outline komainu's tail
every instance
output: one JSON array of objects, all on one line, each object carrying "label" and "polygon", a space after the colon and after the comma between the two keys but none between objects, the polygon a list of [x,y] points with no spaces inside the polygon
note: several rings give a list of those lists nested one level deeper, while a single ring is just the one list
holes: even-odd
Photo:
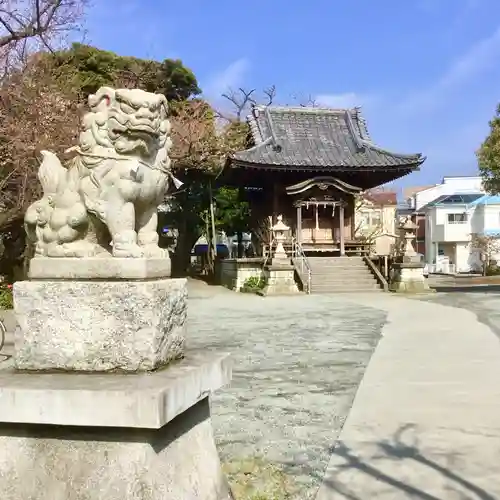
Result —
[{"label": "komainu's tail", "polygon": [[38,177],[42,186],[45,197],[46,196],[54,195],[66,182],[67,171],[61,163],[57,155],[49,151],[43,150],[41,152],[43,159],[38,172]]}]

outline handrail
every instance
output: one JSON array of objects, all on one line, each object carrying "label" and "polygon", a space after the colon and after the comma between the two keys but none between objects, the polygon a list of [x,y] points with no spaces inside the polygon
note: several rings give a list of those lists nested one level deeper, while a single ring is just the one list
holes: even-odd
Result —
[{"label": "handrail", "polygon": [[386,292],[389,290],[388,282],[387,281],[380,271],[375,265],[368,255],[364,255],[363,258],[366,263],[372,272],[373,273],[374,273],[377,280]]},{"label": "handrail", "polygon": [[[292,238],[292,261],[297,272],[304,286],[304,278],[305,270],[307,273],[307,277],[305,285],[305,290],[307,294],[311,294],[311,288],[312,274],[310,265],[301,244],[294,238]],[[296,263],[300,259],[300,266]]]}]

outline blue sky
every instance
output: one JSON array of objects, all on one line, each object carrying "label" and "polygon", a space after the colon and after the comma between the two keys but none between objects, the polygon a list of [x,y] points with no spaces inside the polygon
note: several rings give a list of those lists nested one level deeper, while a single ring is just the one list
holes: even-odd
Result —
[{"label": "blue sky", "polygon": [[439,182],[444,175],[473,175],[478,171],[474,153],[488,132],[488,123],[500,99],[500,0],[295,0],[255,0],[249,3],[226,0],[193,0],[189,2],[150,0],[98,0],[87,18],[88,43],[125,55],[158,59],[179,58],[193,70],[207,96],[217,105],[221,93],[230,88],[260,89],[273,84],[278,88],[277,103],[292,104],[310,95],[323,104],[336,107],[362,106],[374,141],[383,147],[403,153],[421,152],[428,157],[421,171],[400,181],[399,185],[415,185]]}]

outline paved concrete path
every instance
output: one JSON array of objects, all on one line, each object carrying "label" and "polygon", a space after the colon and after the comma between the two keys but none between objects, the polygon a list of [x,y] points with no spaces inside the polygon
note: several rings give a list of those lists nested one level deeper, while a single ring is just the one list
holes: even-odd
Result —
[{"label": "paved concrete path", "polygon": [[[423,301],[383,296],[370,298],[371,306],[388,312],[388,322],[383,329],[382,337],[368,366],[328,466],[317,500],[349,499],[354,500],[424,499],[431,500],[500,499],[500,341],[487,325],[480,323],[473,312],[441,305],[432,300]],[[358,296],[350,300],[367,305],[367,298]]]}]

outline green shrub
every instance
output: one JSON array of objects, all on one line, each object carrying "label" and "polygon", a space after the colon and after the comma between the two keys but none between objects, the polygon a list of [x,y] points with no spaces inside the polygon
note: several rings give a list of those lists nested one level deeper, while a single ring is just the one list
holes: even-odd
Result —
[{"label": "green shrub", "polygon": [[486,276],[495,276],[500,275],[500,268],[498,265],[490,263],[491,264],[487,266],[486,271]]},{"label": "green shrub", "polygon": [[266,279],[262,277],[254,276],[253,276],[246,279],[243,285],[243,289],[245,289],[249,291],[258,291],[264,289],[267,283]]},{"label": "green shrub", "polygon": [[0,286],[0,309],[11,309],[13,308],[13,304],[12,285],[8,285],[2,284]]}]

